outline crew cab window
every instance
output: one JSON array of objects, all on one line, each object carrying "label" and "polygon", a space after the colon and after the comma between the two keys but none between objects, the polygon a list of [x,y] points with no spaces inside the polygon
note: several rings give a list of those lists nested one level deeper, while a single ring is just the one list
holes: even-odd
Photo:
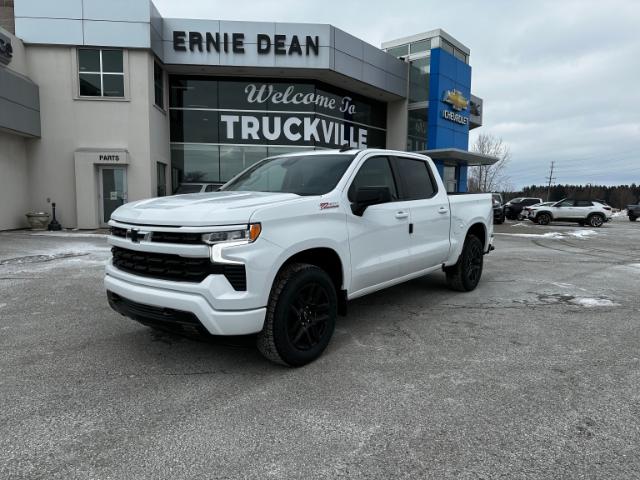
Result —
[{"label": "crew cab window", "polygon": [[410,200],[430,198],[434,196],[437,190],[433,177],[426,162],[421,160],[405,158],[400,157],[396,159],[398,171],[402,185],[402,190],[401,195],[403,200]]},{"label": "crew cab window", "polygon": [[388,187],[393,201],[398,199],[397,190],[393,174],[387,157],[374,157],[366,160],[357,173],[349,189],[348,195],[349,201],[354,201],[356,190],[365,187]]},{"label": "crew cab window", "polygon": [[590,201],[582,200],[578,200],[575,202],[575,206],[578,207],[589,207],[593,206],[593,203]]}]

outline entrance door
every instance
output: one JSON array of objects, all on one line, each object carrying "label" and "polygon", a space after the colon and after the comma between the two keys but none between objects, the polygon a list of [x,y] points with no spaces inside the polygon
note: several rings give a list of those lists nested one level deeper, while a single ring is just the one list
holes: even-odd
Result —
[{"label": "entrance door", "polygon": [[102,226],[106,226],[114,210],[127,202],[127,190],[126,167],[104,167],[100,167],[99,174],[100,202],[100,222]]}]

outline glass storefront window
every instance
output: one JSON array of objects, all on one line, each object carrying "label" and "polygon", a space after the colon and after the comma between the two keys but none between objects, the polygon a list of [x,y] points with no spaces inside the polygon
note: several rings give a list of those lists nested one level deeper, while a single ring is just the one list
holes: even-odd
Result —
[{"label": "glass storefront window", "polygon": [[408,127],[407,150],[410,151],[419,151],[427,149],[427,108],[421,108],[419,109],[413,109],[408,111]]},{"label": "glass storefront window", "polygon": [[240,146],[222,145],[220,148],[220,180],[226,182],[245,169],[268,156],[267,151],[267,146]]},{"label": "glass storefront window", "polygon": [[189,144],[171,144],[171,154],[172,168],[177,170],[177,179],[174,179],[174,189],[179,183],[186,182],[220,182],[220,157],[219,146],[215,145]]},{"label": "glass storefront window", "polygon": [[218,94],[217,81],[210,78],[188,78],[172,76],[170,79],[170,106],[176,108],[218,108]]},{"label": "glass storefront window", "polygon": [[410,69],[409,102],[412,103],[428,101],[429,92],[430,62],[429,56],[411,61],[410,64]]},{"label": "glass storefront window", "polygon": [[412,43],[410,46],[410,50],[412,54],[417,53],[429,51],[431,48],[431,40],[429,39],[425,39],[427,40],[423,40],[416,42]]}]

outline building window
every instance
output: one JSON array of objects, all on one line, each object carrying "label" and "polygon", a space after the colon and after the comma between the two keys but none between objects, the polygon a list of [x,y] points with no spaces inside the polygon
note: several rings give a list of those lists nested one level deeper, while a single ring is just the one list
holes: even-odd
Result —
[{"label": "building window", "polygon": [[166,164],[159,162],[157,162],[157,197],[164,196],[167,194],[166,189]]},{"label": "building window", "polygon": [[415,42],[410,45],[411,54],[412,54],[430,51],[431,47],[431,40],[429,39],[425,39],[427,40],[423,40]]},{"label": "building window", "polygon": [[124,85],[123,50],[103,49],[78,49],[78,62],[79,78],[80,96],[87,97],[124,97]]},{"label": "building window", "polygon": [[443,182],[448,193],[454,193],[458,191],[457,186],[457,167],[453,166],[443,166]]},{"label": "building window", "polygon": [[408,114],[408,126],[407,147],[407,151],[421,151],[427,149],[427,133],[428,123],[427,118],[428,112],[428,108],[417,108],[415,109],[409,109]]},{"label": "building window", "polygon": [[425,102],[428,101],[429,93],[430,61],[429,57],[424,57],[419,59],[413,60],[410,63],[409,75],[410,79],[409,92],[409,103]]},{"label": "building window", "polygon": [[409,45],[401,45],[403,46],[394,47],[387,49],[386,52],[398,58],[409,54]]},{"label": "building window", "polygon": [[163,70],[157,62],[154,62],[154,85],[155,101],[155,105],[164,110],[164,83]]},{"label": "building window", "polygon": [[466,63],[467,63],[467,57],[465,53],[458,49],[456,47],[454,51],[454,56],[460,60]]}]

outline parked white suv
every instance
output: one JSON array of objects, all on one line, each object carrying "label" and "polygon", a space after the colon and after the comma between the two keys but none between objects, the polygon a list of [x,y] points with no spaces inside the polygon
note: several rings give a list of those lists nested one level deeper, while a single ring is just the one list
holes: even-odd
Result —
[{"label": "parked white suv", "polygon": [[459,291],[474,290],[481,277],[484,255],[493,248],[492,202],[490,194],[448,195],[431,159],[422,155],[386,150],[309,151],[264,159],[231,180],[218,192],[157,198],[125,204],[114,212],[110,222],[113,257],[106,268],[105,284],[111,306],[122,314],[154,327],[230,335],[258,333],[257,346],[268,359],[291,366],[303,365],[318,357],[330,341],[338,312],[345,314],[347,301],[444,268],[449,285]]},{"label": "parked white suv", "polygon": [[611,207],[601,202],[593,200],[584,200],[564,199],[551,205],[536,205],[529,207],[528,214],[529,219],[541,225],[547,225],[552,221],[563,221],[576,222],[582,225],[589,225],[593,227],[601,227],[603,224],[611,219],[612,211]]}]

